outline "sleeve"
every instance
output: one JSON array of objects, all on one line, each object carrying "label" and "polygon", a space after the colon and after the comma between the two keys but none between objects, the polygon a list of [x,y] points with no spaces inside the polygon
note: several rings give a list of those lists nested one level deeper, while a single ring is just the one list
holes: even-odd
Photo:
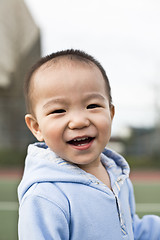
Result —
[{"label": "sleeve", "polygon": [[129,190],[130,192],[129,197],[131,212],[133,224],[133,228],[134,238],[136,240],[160,240],[160,217],[153,215],[148,215],[144,216],[141,220],[135,212],[135,203],[133,187],[131,181],[129,180],[128,182],[129,186]]},{"label": "sleeve", "polygon": [[33,195],[28,197],[27,197],[20,208],[19,213],[19,219],[18,228],[19,240],[27,240],[31,239],[46,240],[68,240],[69,238],[69,222],[67,214],[55,203],[52,202],[45,198],[39,196]]}]

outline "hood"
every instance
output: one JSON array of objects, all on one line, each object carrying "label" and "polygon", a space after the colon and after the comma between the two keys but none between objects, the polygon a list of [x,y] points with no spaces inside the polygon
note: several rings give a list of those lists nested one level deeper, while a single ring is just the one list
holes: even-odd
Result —
[{"label": "hood", "polygon": [[[36,143],[29,145],[27,156],[25,161],[25,165],[23,177],[21,182],[18,188],[18,197],[20,202],[27,191],[34,183],[47,182],[73,182],[86,184],[88,185],[90,183],[91,179],[96,178],[92,175],[87,173],[78,167],[74,164],[68,162],[62,159],[49,149],[45,143]],[[113,177],[111,182],[113,187],[115,181],[123,182],[124,179],[128,177],[129,173],[129,168],[128,164],[124,158],[118,154],[108,149],[104,149],[103,153],[101,155],[101,160],[104,165]]]}]

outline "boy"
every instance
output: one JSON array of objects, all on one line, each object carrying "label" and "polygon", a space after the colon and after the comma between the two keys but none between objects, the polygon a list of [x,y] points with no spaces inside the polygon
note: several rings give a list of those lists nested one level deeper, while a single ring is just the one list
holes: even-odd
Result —
[{"label": "boy", "polygon": [[156,240],[160,239],[160,218],[155,216],[147,216],[140,220],[135,213],[134,198],[132,185],[129,179],[129,167],[126,161],[120,155],[104,148],[110,139],[112,122],[114,115],[114,108],[112,101],[110,86],[108,79],[104,70],[100,63],[91,56],[81,51],[75,50],[67,50],[52,54],[40,60],[31,70],[26,81],[25,88],[25,92],[28,114],[24,117],[28,127],[40,143],[37,143],[29,146],[23,178],[18,190],[20,204],[19,215],[19,239],[22,240],[34,239],[39,240],[99,240],[118,240],[122,239],[129,240],[136,239],[147,240]]}]

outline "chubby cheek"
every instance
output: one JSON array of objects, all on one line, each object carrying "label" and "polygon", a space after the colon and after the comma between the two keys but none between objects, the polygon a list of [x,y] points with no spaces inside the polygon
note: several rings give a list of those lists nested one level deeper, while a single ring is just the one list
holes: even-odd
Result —
[{"label": "chubby cheek", "polygon": [[104,118],[99,121],[99,133],[101,137],[102,139],[103,137],[103,140],[107,142],[108,141],[109,141],[111,133],[111,127],[112,123],[111,119],[109,119],[105,117],[106,118]]},{"label": "chubby cheek", "polygon": [[62,140],[62,134],[61,129],[57,128],[59,127],[53,126],[55,127],[46,127],[45,131],[43,135],[44,135],[44,140],[49,147],[53,150],[55,150],[52,148],[57,148],[61,142]]}]

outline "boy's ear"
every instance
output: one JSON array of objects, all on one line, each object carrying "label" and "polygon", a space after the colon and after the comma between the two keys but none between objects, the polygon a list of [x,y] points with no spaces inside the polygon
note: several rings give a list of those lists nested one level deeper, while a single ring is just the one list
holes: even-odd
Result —
[{"label": "boy's ear", "polygon": [[111,120],[113,120],[115,113],[115,108],[113,104],[112,104],[110,108],[111,118]]},{"label": "boy's ear", "polygon": [[39,125],[36,119],[30,114],[26,114],[25,117],[25,121],[27,126],[33,134],[37,139],[38,141],[42,141],[44,140],[40,130]]}]

